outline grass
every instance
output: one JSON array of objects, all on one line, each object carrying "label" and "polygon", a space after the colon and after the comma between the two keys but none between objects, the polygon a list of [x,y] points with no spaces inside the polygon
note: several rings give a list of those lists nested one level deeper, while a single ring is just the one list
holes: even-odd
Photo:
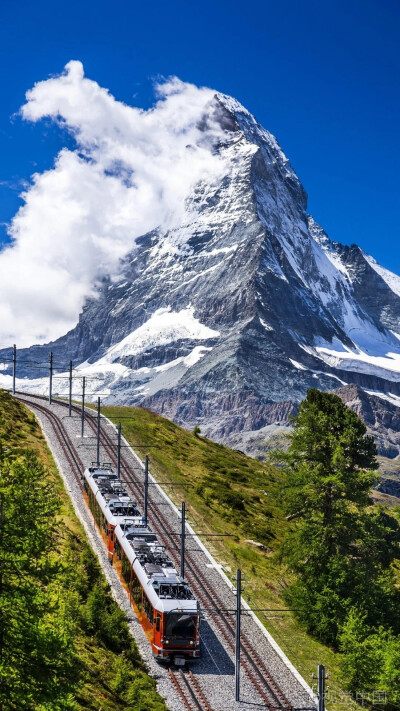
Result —
[{"label": "grass", "polygon": [[[87,542],[84,531],[77,517],[37,421],[30,411],[21,403],[12,398],[9,393],[0,390],[0,438],[5,448],[11,451],[12,457],[18,457],[28,448],[33,449],[46,467],[46,476],[56,490],[61,502],[58,531],[54,552],[63,563],[58,581],[62,595],[77,599],[75,648],[77,656],[77,675],[79,679],[74,697],[76,708],[88,711],[122,711],[126,709],[137,711],[167,711],[164,701],[155,691],[155,682],[146,672],[135,642],[129,635],[127,624],[122,613],[108,591],[108,587],[97,560]],[[87,623],[90,616],[90,593],[95,587],[101,591],[101,608],[96,620],[91,626]],[[121,633],[116,645],[104,626],[105,619]]]},{"label": "grass", "polygon": [[0,434],[3,444],[7,448],[12,449],[14,456],[18,456],[23,453],[26,448],[32,448],[47,465],[54,467],[54,464],[47,447],[46,442],[39,425],[34,415],[18,401],[11,396],[8,392],[0,390]]},{"label": "grass", "polygon": [[[101,411],[115,423],[121,422],[124,437],[139,451],[142,459],[148,454],[150,461],[150,472],[160,481],[174,482],[174,487],[164,487],[177,505],[185,499],[188,517],[197,532],[232,534],[232,538],[204,539],[210,551],[223,566],[226,574],[234,581],[237,567],[241,568],[244,574],[243,596],[253,608],[286,608],[281,595],[291,578],[275,554],[289,526],[276,501],[275,493],[278,480],[278,472],[274,467],[183,429],[172,422],[142,408],[116,407],[103,407]],[[291,612],[274,612],[257,613],[260,619],[310,686],[316,684],[311,675],[317,673],[317,664],[324,664],[330,675],[327,707],[333,710],[351,706],[359,708],[346,694],[337,654],[308,635],[297,622]],[[262,548],[254,545],[251,541],[262,544]]]}]

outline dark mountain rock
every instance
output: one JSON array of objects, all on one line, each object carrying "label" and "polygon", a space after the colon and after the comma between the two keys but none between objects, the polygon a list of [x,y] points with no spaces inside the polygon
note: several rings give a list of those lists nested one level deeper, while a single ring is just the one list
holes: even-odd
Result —
[{"label": "dark mountain rock", "polygon": [[376,490],[388,495],[396,497],[400,500],[400,480],[391,479],[387,478],[383,478],[376,487]]},{"label": "dark mountain rock", "polygon": [[400,409],[395,405],[388,401],[374,395],[368,393],[356,385],[349,385],[335,390],[335,393],[340,396],[344,403],[358,414],[367,426],[369,433],[373,435],[377,445],[378,452],[381,456],[389,458],[396,458],[400,453]]}]

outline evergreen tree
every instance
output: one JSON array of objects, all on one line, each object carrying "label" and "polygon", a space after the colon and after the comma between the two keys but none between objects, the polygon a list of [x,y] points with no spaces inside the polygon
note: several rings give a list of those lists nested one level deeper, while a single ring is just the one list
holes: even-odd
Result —
[{"label": "evergreen tree", "polygon": [[396,520],[378,508],[371,512],[370,490],[377,479],[375,471],[377,467],[376,450],[373,438],[367,435],[364,423],[336,395],[311,389],[299,409],[288,451],[277,453],[276,457],[285,472],[280,495],[289,518],[293,522],[291,531],[284,544],[282,552],[290,567],[297,576],[286,592],[286,600],[297,612],[298,617],[305,622],[309,630],[323,640],[336,645],[340,628],[355,605],[374,624],[397,624],[395,610],[398,597],[393,583],[391,563],[398,554],[400,528]]},{"label": "evergreen tree", "polygon": [[59,595],[59,586],[55,577],[57,560],[52,558],[55,544],[56,516],[59,506],[56,494],[48,482],[44,468],[32,452],[27,452],[23,458],[15,460],[3,453],[0,464],[0,502],[1,506],[0,529],[0,641],[1,648],[0,669],[0,708],[21,711],[25,709],[71,709],[75,707],[70,694],[76,684],[75,654],[73,644],[74,624]]},{"label": "evergreen tree", "polygon": [[371,627],[366,624],[365,617],[356,611],[352,611],[343,627],[340,636],[340,647],[342,654],[341,668],[347,679],[347,688],[354,693],[361,691],[372,692],[379,690],[385,693],[387,703],[399,705],[400,697],[400,637],[395,635],[388,629]]}]

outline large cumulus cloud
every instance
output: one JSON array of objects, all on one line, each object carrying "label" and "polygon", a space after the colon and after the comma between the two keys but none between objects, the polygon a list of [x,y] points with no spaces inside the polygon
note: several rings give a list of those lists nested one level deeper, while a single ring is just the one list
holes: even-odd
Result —
[{"label": "large cumulus cloud", "polygon": [[134,245],[137,237],[159,226],[164,230],[179,224],[187,195],[198,180],[217,181],[224,167],[212,148],[222,129],[209,118],[206,127],[202,120],[215,92],[172,79],[156,87],[157,101],[151,109],[146,111],[119,102],[106,90],[84,76],[82,63],[71,60],[60,76],[37,83],[26,95],[26,103],[21,109],[22,118],[36,122],[46,117],[58,122],[75,136],[76,150],[64,149],[59,153],[51,170],[33,175],[29,186],[23,194],[24,203],[8,227],[13,243],[0,253],[0,345],[6,345],[16,341],[20,347],[56,338],[74,326],[86,296],[93,294],[96,281],[106,274],[117,275],[120,260]]}]

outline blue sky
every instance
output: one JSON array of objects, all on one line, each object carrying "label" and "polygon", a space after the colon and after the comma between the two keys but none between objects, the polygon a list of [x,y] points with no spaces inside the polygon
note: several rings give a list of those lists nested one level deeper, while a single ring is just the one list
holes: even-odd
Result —
[{"label": "blue sky", "polygon": [[21,204],[18,195],[31,174],[51,167],[57,152],[67,142],[64,134],[48,122],[28,123],[16,115],[27,90],[50,75],[59,73],[70,59],[80,59],[84,64],[86,75],[108,89],[117,99],[147,108],[153,99],[152,83],[158,76],[178,75],[182,80],[213,88],[238,98],[278,139],[309,194],[309,210],[335,241],[359,244],[385,266],[400,274],[400,248],[398,220],[400,140],[399,53],[400,5],[399,0],[284,0],[210,1],[195,3],[179,0],[138,2],[72,0],[68,3],[24,0],[14,3],[3,3],[0,12],[0,38],[2,98],[0,116],[0,222],[7,223]]}]

